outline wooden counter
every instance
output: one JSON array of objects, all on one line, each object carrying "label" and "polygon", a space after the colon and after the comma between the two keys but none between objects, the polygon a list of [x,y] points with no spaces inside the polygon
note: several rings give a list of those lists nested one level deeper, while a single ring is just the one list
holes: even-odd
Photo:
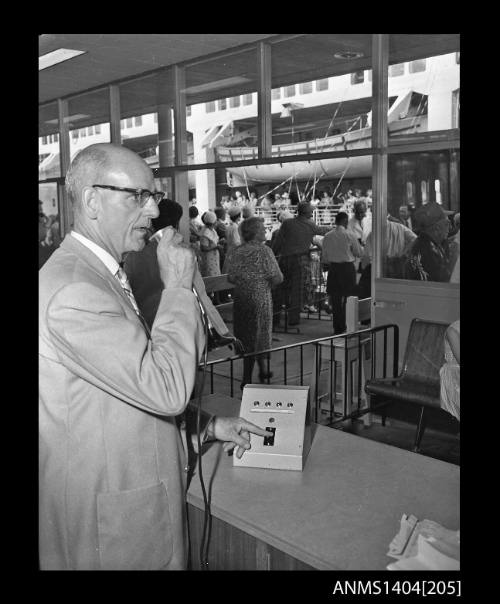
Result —
[{"label": "wooden counter", "polygon": [[[459,489],[460,467],[327,427],[317,426],[310,452],[303,472],[233,467],[231,459],[217,442],[203,455],[203,473],[207,490],[211,484],[213,525],[209,562],[211,569],[302,569],[339,570],[384,570],[393,559],[386,556],[389,544],[398,531],[402,513],[413,514],[420,520],[427,518],[454,530],[459,529]],[[198,474],[193,477],[188,496],[193,551],[197,552],[203,514],[203,500]],[[239,415],[239,401],[222,395],[211,395],[204,398],[203,408],[218,415]]]}]

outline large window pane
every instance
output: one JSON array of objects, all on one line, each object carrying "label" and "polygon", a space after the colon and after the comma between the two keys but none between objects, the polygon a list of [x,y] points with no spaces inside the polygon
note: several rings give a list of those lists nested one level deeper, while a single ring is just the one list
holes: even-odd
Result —
[{"label": "large window pane", "polygon": [[[173,106],[173,80],[170,70],[161,72],[135,79],[120,85],[121,134],[122,144],[138,153],[153,168],[161,166],[170,166],[174,164],[174,126],[172,104]],[[160,138],[162,142],[160,148]],[[162,131],[163,135],[158,134]]]},{"label": "large window pane", "polygon": [[424,139],[427,132],[448,130],[457,127],[455,93],[460,87],[460,68],[456,61],[456,53],[459,47],[459,36],[448,34],[408,34],[404,35],[392,34],[390,38],[389,94],[390,106],[388,117],[389,136],[391,140],[400,142],[407,138],[414,140],[416,135],[421,135]]},{"label": "large window pane", "polygon": [[[456,236],[459,231],[460,196],[459,177],[459,151],[446,150],[442,151],[399,154],[390,154],[388,165],[388,199],[387,203],[388,221],[384,227],[384,239],[382,265],[384,277],[429,281],[456,281],[451,277],[460,251],[459,240]],[[418,217],[422,207],[433,208],[431,216],[423,223]]]},{"label": "large window pane", "polygon": [[[257,150],[257,50],[251,50],[201,63],[187,68],[185,72],[186,93],[186,103],[191,105],[191,115],[187,117],[188,163],[206,163],[230,159],[231,148],[243,146]],[[209,203],[209,199],[205,197],[203,203]]]},{"label": "large window pane", "polygon": [[102,89],[71,98],[68,103],[68,119],[70,135],[70,154],[72,160],[79,151],[93,144],[98,143],[110,142],[109,109],[109,91],[107,87]]},{"label": "large window pane", "polygon": [[272,48],[272,85],[274,90],[281,84],[284,97],[272,99],[272,133],[273,155],[279,156],[295,154],[361,149],[371,146],[371,133],[372,85],[364,72],[371,67],[371,34],[316,34],[301,36],[274,44]]},{"label": "large window pane", "polygon": [[58,108],[57,103],[53,103],[39,107],[39,180],[44,180],[61,176],[59,149],[58,118]]},{"label": "large window pane", "polygon": [[144,159],[152,168],[159,167],[158,152],[158,120],[157,113],[148,113],[121,121],[121,134],[122,144],[133,150]]}]

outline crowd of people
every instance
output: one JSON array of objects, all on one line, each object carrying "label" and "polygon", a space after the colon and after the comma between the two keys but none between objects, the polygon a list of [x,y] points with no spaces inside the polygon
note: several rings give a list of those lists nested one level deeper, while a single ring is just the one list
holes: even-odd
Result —
[{"label": "crowd of people", "polygon": [[[269,238],[261,243],[271,249],[282,276],[281,282],[272,284],[272,319],[270,327],[267,320],[262,322],[269,335],[271,329],[279,326],[285,309],[288,326],[299,325],[302,312],[317,312],[319,303],[333,315],[334,333],[345,332],[345,305],[348,296],[371,297],[371,267],[373,252],[373,240],[371,210],[371,189],[363,196],[360,189],[347,191],[343,196],[343,204],[336,213],[335,225],[317,225],[313,219],[315,204],[299,200],[295,208],[295,216],[290,210],[288,195],[281,196],[277,219]],[[446,282],[459,282],[460,248],[460,214],[447,213],[438,202],[432,201],[415,209],[404,205],[400,207],[397,218],[388,214],[384,227],[385,236],[382,247],[382,273],[385,278]],[[210,225],[203,227],[199,224],[192,226],[192,240],[199,240],[201,259],[200,267],[203,276],[229,273],[234,252],[243,245],[242,230],[249,219],[243,213],[253,214],[244,194],[237,191],[233,199],[225,198],[215,212],[205,212],[201,220]],[[330,192],[325,190],[320,196],[320,202],[326,207],[333,202]],[[258,291],[257,278],[249,261],[246,267],[246,276],[255,279],[255,291]],[[235,306],[235,322],[238,323],[238,313],[248,311],[240,304]],[[326,299],[321,300],[320,285],[326,283]],[[271,204],[272,193],[262,198],[261,202]],[[235,335],[245,340],[247,336],[235,329]],[[242,267],[244,256],[238,258],[239,272]],[[255,341],[259,340],[260,334],[254,330]],[[250,350],[256,349],[252,343]]]}]

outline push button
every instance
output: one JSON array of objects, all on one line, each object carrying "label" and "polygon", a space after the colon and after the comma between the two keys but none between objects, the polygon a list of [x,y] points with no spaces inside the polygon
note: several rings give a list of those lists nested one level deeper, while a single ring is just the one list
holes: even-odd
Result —
[{"label": "push button", "polygon": [[293,408],[293,403],[289,402],[288,404],[287,402],[287,407],[291,408],[292,406]]},{"label": "push button", "polygon": [[269,407],[271,406],[271,402],[270,401],[266,401],[265,403],[265,407]]},{"label": "push button", "polygon": [[260,402],[259,404],[259,401],[254,401],[253,405],[255,406],[259,406]]},{"label": "push button", "polygon": [[275,427],[266,427],[266,431],[270,432],[269,436],[264,437],[264,443],[263,441],[264,446],[274,446],[274,441],[276,429]]},{"label": "push button", "polygon": [[277,402],[276,406],[278,407],[282,407],[282,402]]}]

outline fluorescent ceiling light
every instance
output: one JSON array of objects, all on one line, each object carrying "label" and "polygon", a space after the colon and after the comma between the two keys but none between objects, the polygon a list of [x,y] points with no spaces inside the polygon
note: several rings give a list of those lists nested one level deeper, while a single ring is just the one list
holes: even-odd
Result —
[{"label": "fluorescent ceiling light", "polygon": [[241,76],[237,76],[214,81],[204,84],[189,87],[183,90],[183,92],[191,94],[214,90],[225,87],[244,83],[251,82],[251,80],[247,78]]},{"label": "fluorescent ceiling light", "polygon": [[[63,119],[64,123],[72,122],[86,118],[90,117],[90,115],[84,114],[73,114],[75,115],[68,116]],[[59,120],[57,118],[55,119],[45,121],[45,123],[50,124],[58,124]]]},{"label": "fluorescent ceiling light", "polygon": [[54,51],[48,53],[39,57],[39,71],[45,69],[54,65],[70,59],[79,55],[86,53],[86,51],[67,49],[61,48]]}]

